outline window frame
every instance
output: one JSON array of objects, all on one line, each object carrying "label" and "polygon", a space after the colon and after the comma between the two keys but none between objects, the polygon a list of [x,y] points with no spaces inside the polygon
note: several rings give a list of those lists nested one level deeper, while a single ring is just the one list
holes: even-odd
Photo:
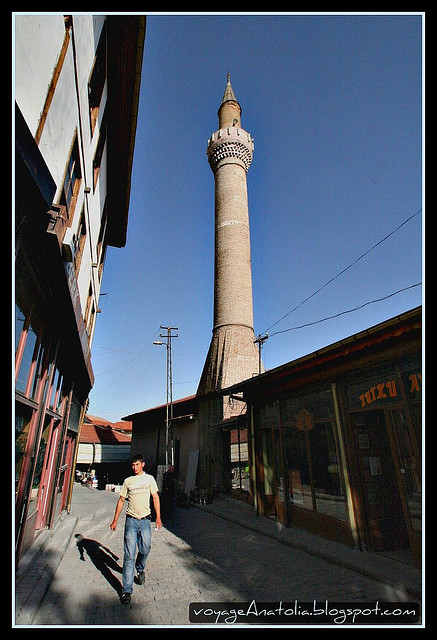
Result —
[{"label": "window frame", "polygon": [[89,119],[90,123],[90,133],[92,138],[94,134],[100,110],[100,106],[107,75],[107,29],[105,20],[101,33],[89,79],[88,84]]},{"label": "window frame", "polygon": [[67,222],[70,227],[71,225],[82,179],[82,171],[79,152],[78,136],[76,131],[74,136],[64,174],[62,184],[62,188],[60,200],[60,204],[65,206],[67,214]]}]

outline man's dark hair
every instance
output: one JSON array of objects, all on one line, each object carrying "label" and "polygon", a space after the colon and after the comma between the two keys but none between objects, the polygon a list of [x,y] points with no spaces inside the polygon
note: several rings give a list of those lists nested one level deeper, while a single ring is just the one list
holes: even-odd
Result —
[{"label": "man's dark hair", "polygon": [[131,458],[131,463],[138,462],[136,461],[144,462],[144,458],[142,454],[139,453],[135,455]]}]

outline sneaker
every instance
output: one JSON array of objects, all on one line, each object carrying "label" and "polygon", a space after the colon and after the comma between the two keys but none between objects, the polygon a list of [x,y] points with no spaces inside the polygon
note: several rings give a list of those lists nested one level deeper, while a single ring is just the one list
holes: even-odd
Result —
[{"label": "sneaker", "polygon": [[122,593],[120,600],[122,604],[130,604],[131,600],[131,594],[129,593]]},{"label": "sneaker", "polygon": [[140,572],[137,577],[138,581],[139,584],[141,585],[145,583],[145,574],[144,572]]}]

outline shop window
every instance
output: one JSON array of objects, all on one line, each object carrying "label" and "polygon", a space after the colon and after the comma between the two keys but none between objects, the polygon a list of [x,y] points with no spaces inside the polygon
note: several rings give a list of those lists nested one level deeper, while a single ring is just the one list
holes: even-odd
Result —
[{"label": "shop window", "polygon": [[51,431],[52,423],[52,419],[46,416],[38,450],[38,452],[35,463],[35,469],[33,477],[30,499],[30,503],[34,503],[37,499],[43,475],[44,463],[48,442],[49,435]]},{"label": "shop window", "polygon": [[334,434],[334,425],[331,423],[315,424],[313,431],[310,434],[310,452],[313,471],[313,480],[316,509],[317,512],[334,517],[341,520],[346,520],[345,498],[340,480],[338,452]]},{"label": "shop window", "polygon": [[262,477],[264,497],[264,503],[263,507],[265,515],[283,518],[285,514],[279,510],[284,509],[286,495],[285,488],[284,469],[282,461],[279,407],[277,402],[273,402],[264,405],[259,408],[257,421],[259,426],[261,439],[260,443],[261,445]]},{"label": "shop window", "polygon": [[262,450],[262,457],[264,476],[264,496],[270,496],[275,495],[276,491],[274,456],[273,438],[271,430],[267,429],[263,429],[261,432]]},{"label": "shop window", "polygon": [[250,489],[249,482],[249,464],[248,447],[247,428],[243,429],[231,429],[230,434],[231,462],[231,485],[233,490],[245,494],[249,494]]},{"label": "shop window", "polygon": [[19,361],[17,356],[17,364],[18,370],[16,380],[16,390],[25,394],[28,388],[28,385],[32,384],[31,378],[35,375],[37,354],[38,356],[37,335],[30,324],[25,331],[23,338],[25,340],[23,349]]},{"label": "shop window", "polygon": [[17,490],[19,480],[25,457],[25,455],[30,429],[32,414],[32,412],[30,408],[16,402],[15,415],[15,486]]},{"label": "shop window", "polygon": [[69,435],[67,435],[64,443],[62,457],[59,468],[59,476],[54,500],[53,517],[53,523],[60,515],[65,506],[66,497],[66,491],[68,488],[69,471],[74,445],[74,439]]},{"label": "shop window", "polygon": [[345,521],[347,520],[345,496],[341,472],[331,392],[327,391],[303,397],[284,400],[281,404],[281,416],[284,429],[285,454],[288,476],[289,500],[291,504]]},{"label": "shop window", "polygon": [[24,327],[25,323],[25,317],[18,306],[19,305],[15,305],[15,350],[17,354],[18,347]]},{"label": "shop window", "polygon": [[28,379],[34,356],[37,339],[36,333],[30,325],[26,323],[25,316],[16,304],[15,311],[15,332],[16,360],[15,364],[16,370],[16,389],[25,394]]},{"label": "shop window", "polygon": [[287,430],[286,447],[286,462],[288,470],[289,496],[290,503],[311,510],[313,509],[313,505],[310,473],[309,466],[308,445],[305,438],[301,432],[296,429]]}]

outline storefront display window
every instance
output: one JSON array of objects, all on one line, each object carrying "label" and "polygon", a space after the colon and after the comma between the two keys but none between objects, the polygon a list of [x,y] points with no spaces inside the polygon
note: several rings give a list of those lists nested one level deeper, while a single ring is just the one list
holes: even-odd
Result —
[{"label": "storefront display window", "polygon": [[345,498],[340,479],[339,461],[336,441],[334,435],[334,426],[332,422],[326,423],[315,424],[314,428],[310,434],[310,450],[312,461],[314,490],[316,505],[316,511],[342,520],[346,520]]},{"label": "storefront display window", "polygon": [[17,489],[21,471],[23,466],[26,448],[29,434],[32,412],[29,408],[17,405],[15,415],[15,484]]},{"label": "storefront display window", "polygon": [[24,326],[25,322],[25,315],[21,311],[17,304],[15,307],[15,351],[17,352],[18,347]]},{"label": "storefront display window", "polygon": [[64,501],[66,497],[65,493],[66,483],[68,479],[68,471],[71,461],[71,455],[74,444],[74,440],[71,436],[67,435],[65,439],[64,447],[62,457],[62,461],[60,465],[60,473],[56,489],[54,509],[54,521],[58,518],[65,506]]},{"label": "storefront display window", "polygon": [[[258,420],[261,431],[262,456],[264,487],[264,492],[265,496],[274,496],[278,487],[282,490],[283,486],[283,474],[281,471],[279,443],[279,419],[277,402],[263,405],[259,408]],[[284,491],[280,491],[281,497]]]},{"label": "storefront display window", "polygon": [[41,437],[40,444],[38,449],[38,453],[35,464],[35,469],[33,479],[31,492],[30,497],[30,502],[36,501],[41,482],[43,471],[43,466],[47,447],[48,439],[50,431],[52,421],[47,417]]},{"label": "storefront display window", "polygon": [[[37,336],[31,326],[29,326],[26,333],[24,347],[19,367],[16,384],[16,390],[25,393],[29,376],[32,366],[32,364],[36,356],[35,353],[35,349],[37,341]],[[24,322],[18,321],[18,324],[16,321],[16,332]],[[20,321],[20,316],[17,317]]]},{"label": "storefront display window", "polygon": [[285,454],[288,476],[289,500],[291,504],[345,521],[347,521],[346,503],[342,477],[340,471],[340,463],[332,396],[328,390],[319,393],[295,398],[284,399],[281,403],[281,419],[284,430]]},{"label": "storefront display window", "polygon": [[313,503],[311,487],[311,481],[308,452],[307,438],[297,429],[288,429],[286,440],[286,461],[288,473],[289,493],[289,501],[293,504],[311,510],[313,509]]},{"label": "storefront display window", "polygon": [[249,483],[249,460],[248,449],[247,428],[243,429],[234,429],[230,431],[231,465],[231,483],[232,489],[248,495],[250,488]]}]

